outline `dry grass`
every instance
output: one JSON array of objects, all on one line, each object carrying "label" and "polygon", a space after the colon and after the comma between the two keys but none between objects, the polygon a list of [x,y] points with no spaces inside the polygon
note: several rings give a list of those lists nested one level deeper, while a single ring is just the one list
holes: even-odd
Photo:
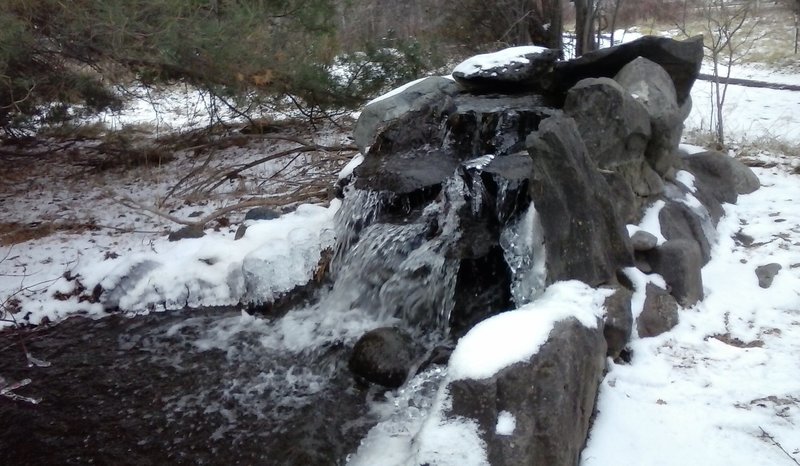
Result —
[{"label": "dry grass", "polygon": [[8,223],[0,223],[0,246],[9,246],[46,237],[58,232],[65,232],[75,234],[81,234],[87,231],[98,230],[97,226],[89,223],[71,222],[41,222],[30,224],[24,224],[13,222]]}]

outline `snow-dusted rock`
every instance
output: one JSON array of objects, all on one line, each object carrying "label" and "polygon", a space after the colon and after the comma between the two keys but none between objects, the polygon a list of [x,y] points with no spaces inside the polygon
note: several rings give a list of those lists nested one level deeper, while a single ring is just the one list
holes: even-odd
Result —
[{"label": "snow-dusted rock", "polygon": [[558,57],[559,51],[535,46],[518,46],[491,53],[474,56],[456,66],[452,74],[455,79],[469,89],[479,89],[497,92],[508,92],[526,90],[534,90],[543,88]]},{"label": "snow-dusted rock", "polygon": [[615,289],[615,293],[607,298],[604,304],[606,311],[604,320],[603,333],[607,346],[607,356],[614,359],[618,358],[630,339],[632,334],[633,320],[631,305],[632,293],[629,289],[620,286]]},{"label": "snow-dusted rock", "polygon": [[451,79],[435,76],[421,79],[410,83],[373,100],[364,107],[353,130],[354,141],[363,154],[375,142],[375,138],[380,128],[397,119],[409,113],[424,111],[437,113],[446,107],[448,102],[447,97],[453,96],[459,92],[459,85]]},{"label": "snow-dusted rock", "polygon": [[[577,319],[569,318],[555,324],[541,347],[530,359],[508,366],[489,378],[456,380],[447,386],[453,402],[448,415],[455,418],[465,418],[476,422],[482,439],[485,443],[488,462],[493,466],[542,465],[576,465],[587,436],[597,390],[605,368],[606,344],[599,326],[592,328],[584,326]],[[498,434],[498,426],[503,427],[507,424],[504,420],[510,414],[514,420],[514,429],[503,429]]]},{"label": "snow-dusted rock", "polygon": [[636,322],[639,338],[654,337],[670,330],[677,325],[679,320],[678,309],[678,305],[674,297],[670,295],[667,291],[651,283],[647,283],[645,293],[645,298],[642,311],[639,315]]}]

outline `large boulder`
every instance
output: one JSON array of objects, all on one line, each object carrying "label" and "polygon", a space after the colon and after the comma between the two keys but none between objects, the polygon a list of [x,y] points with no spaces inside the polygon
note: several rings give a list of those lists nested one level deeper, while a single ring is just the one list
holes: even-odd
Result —
[{"label": "large boulder", "polygon": [[435,76],[421,79],[415,82],[367,104],[362,111],[354,128],[353,133],[355,142],[362,153],[366,153],[367,148],[374,143],[375,138],[381,127],[398,118],[409,113],[434,111],[441,108],[447,104],[447,98],[456,95],[460,89],[457,83],[450,79],[442,77]]},{"label": "large boulder", "polygon": [[493,92],[513,92],[542,89],[552,70],[555,63],[559,56],[559,51],[535,46],[521,46],[507,49],[496,52],[474,56],[457,65],[452,74],[454,78],[466,88],[474,90],[489,90]]},{"label": "large boulder", "polygon": [[527,140],[528,149],[533,161],[533,172],[530,182],[530,195],[540,215],[546,241],[548,283],[576,278],[592,286],[616,283],[616,270],[633,263],[628,235],[609,186],[588,154],[574,119],[561,115],[557,115],[542,121],[538,130],[532,133]]},{"label": "large boulder", "polygon": [[[587,437],[599,385],[605,370],[606,344],[600,328],[587,328],[573,317],[555,324],[546,342],[530,360],[508,366],[490,378],[478,380],[466,379],[451,382],[448,388],[453,401],[449,416],[467,418],[477,422],[486,446],[488,462],[494,466],[542,465],[555,466],[577,465]],[[498,422],[504,411],[515,420],[513,431],[498,429]]]},{"label": "large boulder", "polygon": [[707,263],[710,259],[711,255],[711,246],[712,244],[703,227],[703,220],[689,207],[684,203],[672,201],[668,201],[659,213],[659,220],[662,234],[666,240],[676,240],[689,241],[696,244],[700,252],[703,264]]},{"label": "large boulder", "polygon": [[682,240],[668,240],[650,253],[650,262],[654,272],[662,276],[670,289],[670,293],[682,306],[687,307],[694,305],[704,297],[703,285],[701,272],[702,264],[702,255],[696,241]]},{"label": "large boulder", "polygon": [[735,203],[737,199],[737,194],[748,194],[758,189],[760,185],[758,178],[751,169],[733,157],[714,151],[708,151],[699,153],[683,156],[685,168],[694,175],[698,189],[702,189],[708,192],[720,203]]},{"label": "large boulder", "polygon": [[568,91],[564,106],[564,113],[575,120],[581,136],[588,152],[601,169],[612,170],[618,172],[638,197],[646,197],[658,194],[663,190],[662,180],[645,161],[645,152],[652,135],[649,115],[646,107],[637,101],[616,82],[608,78],[589,78],[581,81]]},{"label": "large boulder", "polygon": [[645,36],[639,39],[620,45],[588,53],[576,59],[557,63],[555,67],[552,82],[552,91],[564,93],[584,78],[614,77],[624,66],[638,57],[643,57],[659,65],[666,70],[673,82],[676,92],[678,104],[682,105],[689,97],[692,85],[698,76],[703,57],[703,37],[697,36],[680,42],[669,38],[650,36]]},{"label": "large boulder", "polygon": [[639,57],[624,66],[614,78],[625,90],[627,94],[631,95],[646,108],[652,130],[652,135],[647,146],[646,153],[647,159],[650,164],[661,176],[669,178],[673,176],[680,162],[677,152],[683,128],[683,118],[678,103],[674,84],[664,68],[645,58]]}]

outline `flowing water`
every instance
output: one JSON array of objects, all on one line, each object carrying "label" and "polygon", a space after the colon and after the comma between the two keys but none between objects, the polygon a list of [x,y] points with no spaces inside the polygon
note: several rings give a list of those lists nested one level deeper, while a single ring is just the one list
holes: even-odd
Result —
[{"label": "flowing water", "polygon": [[[380,326],[399,325],[407,329],[424,348],[431,349],[446,339],[459,263],[452,251],[460,239],[459,210],[480,211],[485,193],[477,177],[452,176],[429,205],[413,208],[384,193],[351,190],[337,217],[338,246],[332,264],[333,283],[316,291],[309,301],[272,314],[249,314],[239,309],[206,309],[129,317],[115,315],[99,320],[72,318],[52,328],[21,334],[11,332],[0,335],[0,374],[10,382],[31,378],[31,383],[14,393],[42,401],[36,405],[0,397],[0,464],[248,464],[293,465],[342,464],[376,422],[385,428],[405,429],[422,419],[426,402],[442,374],[431,368],[395,393],[357,385],[346,366],[350,347],[364,332]],[[516,218],[502,234],[501,245],[512,274],[512,294],[517,305],[530,300],[543,288],[541,229],[533,206]],[[50,363],[49,367],[27,367],[20,339],[32,355]],[[476,171],[493,160],[488,157],[468,167]]]}]

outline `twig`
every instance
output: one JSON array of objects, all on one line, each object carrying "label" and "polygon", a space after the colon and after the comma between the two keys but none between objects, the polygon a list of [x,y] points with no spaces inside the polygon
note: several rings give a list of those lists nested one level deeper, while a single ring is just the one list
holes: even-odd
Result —
[{"label": "twig", "polygon": [[762,437],[768,439],[776,446],[790,459],[797,465],[800,466],[800,462],[795,458],[786,450],[784,448],[778,441],[776,441],[774,437],[766,431],[763,427],[759,426],[759,428],[763,433]]}]

